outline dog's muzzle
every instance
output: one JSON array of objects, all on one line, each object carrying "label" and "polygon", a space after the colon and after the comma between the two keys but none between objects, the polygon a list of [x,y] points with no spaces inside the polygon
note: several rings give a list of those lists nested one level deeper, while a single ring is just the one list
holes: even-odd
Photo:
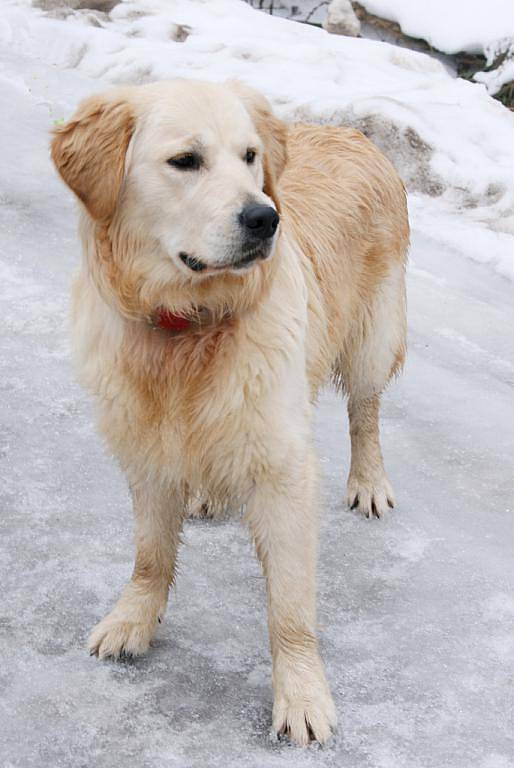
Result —
[{"label": "dog's muzzle", "polygon": [[210,265],[183,251],[179,253],[179,258],[192,272],[201,273],[209,267],[214,270],[236,269],[243,269],[256,260],[263,260],[267,258],[271,251],[273,239],[277,231],[280,219],[276,210],[271,206],[253,203],[249,203],[243,207],[237,218],[242,230],[243,236],[241,251],[227,262]]}]

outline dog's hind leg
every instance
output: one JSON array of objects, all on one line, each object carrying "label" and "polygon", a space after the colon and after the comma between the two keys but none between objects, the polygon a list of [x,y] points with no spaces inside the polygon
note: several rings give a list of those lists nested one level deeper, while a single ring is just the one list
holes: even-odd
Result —
[{"label": "dog's hind leg", "polygon": [[380,443],[379,430],[379,418],[380,398],[378,394],[366,399],[355,398],[351,394],[348,401],[348,409],[351,443],[351,464],[347,489],[347,503],[352,509],[357,507],[369,518],[373,516],[381,517],[388,507],[393,507],[395,502],[393,491],[385,471]]},{"label": "dog's hind leg", "polygon": [[184,509],[181,497],[165,487],[147,481],[132,488],[133,502],[136,524],[136,557],[132,577],[114,608],[93,630],[89,639],[90,654],[96,654],[101,658],[140,655],[146,651],[164,612],[167,604],[169,588],[174,579],[176,559],[183,519]]},{"label": "dog's hind leg", "polygon": [[382,516],[388,507],[393,507],[395,502],[393,491],[386,474],[380,445],[379,424],[380,396],[389,381],[402,367],[405,355],[406,335],[404,278],[403,265],[393,267],[379,289],[369,312],[358,325],[358,329],[335,368],[335,379],[341,384],[348,395],[348,411],[351,442],[351,462],[347,490],[348,505],[352,508],[358,507],[368,518]]},{"label": "dog's hind leg", "polygon": [[201,497],[194,497],[188,501],[186,512],[190,519],[206,520],[213,519],[215,515],[212,507],[209,503],[209,501]]}]

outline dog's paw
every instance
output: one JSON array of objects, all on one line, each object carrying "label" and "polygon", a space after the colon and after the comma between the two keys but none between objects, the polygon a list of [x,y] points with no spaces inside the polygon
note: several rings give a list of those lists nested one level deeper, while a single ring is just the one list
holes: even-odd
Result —
[{"label": "dog's paw", "polygon": [[350,476],[347,489],[347,500],[348,506],[352,509],[358,508],[368,518],[376,517],[381,518],[387,510],[394,507],[395,503],[393,490],[386,476],[382,475],[376,478],[371,477],[364,479]]},{"label": "dog's paw", "polygon": [[319,661],[318,668],[318,673],[304,675],[292,674],[288,682],[277,687],[273,709],[273,729],[279,736],[284,735],[291,741],[301,746],[306,746],[312,741],[316,741],[323,745],[330,737],[337,724],[336,710]]},{"label": "dog's paw", "polygon": [[110,614],[93,629],[88,641],[88,648],[91,655],[97,655],[99,659],[139,656],[147,651],[155,631],[155,623],[147,623],[130,621]]},{"label": "dog's paw", "polygon": [[322,744],[326,743],[332,734],[337,722],[333,701],[330,696],[306,697],[299,697],[290,701],[282,700],[275,703],[273,713],[273,730],[279,735],[284,735],[291,741],[300,746],[307,746],[312,740]]},{"label": "dog's paw", "polygon": [[189,503],[187,509],[187,516],[191,519],[213,519],[215,516],[213,507],[207,502],[201,499],[192,499]]}]

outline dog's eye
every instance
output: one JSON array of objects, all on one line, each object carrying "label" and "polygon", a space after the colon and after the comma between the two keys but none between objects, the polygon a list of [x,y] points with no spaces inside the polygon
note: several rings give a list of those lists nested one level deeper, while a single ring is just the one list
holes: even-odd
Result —
[{"label": "dog's eye", "polygon": [[198,153],[193,152],[189,153],[185,153],[169,159],[166,161],[169,165],[180,170],[198,170],[202,164],[202,157]]},{"label": "dog's eye", "polygon": [[254,163],[256,156],[256,151],[252,149],[247,149],[245,156],[245,159],[246,163],[250,165]]}]

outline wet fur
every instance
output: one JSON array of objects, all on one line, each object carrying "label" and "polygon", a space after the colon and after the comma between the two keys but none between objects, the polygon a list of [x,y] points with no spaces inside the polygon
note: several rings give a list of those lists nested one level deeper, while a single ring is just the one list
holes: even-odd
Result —
[{"label": "wet fur", "polygon": [[[348,395],[352,456],[347,498],[367,515],[381,515],[394,500],[384,471],[378,433],[379,395],[404,362],[406,333],[404,271],[409,236],[404,187],[388,160],[360,132],[342,128],[284,124],[274,116],[264,97],[240,84],[218,86],[184,81],[117,90],[85,101],[72,121],[56,130],[51,152],[59,174],[82,202],[81,227],[84,260],[73,290],[73,317],[76,355],[81,380],[98,398],[99,427],[125,471],[134,497],[137,554],[134,574],[113,612],[94,629],[89,647],[101,657],[144,652],[165,609],[169,587],[173,580],[182,520],[191,501],[208,499],[215,510],[247,504],[246,517],[268,580],[269,623],[273,661],[274,727],[302,745],[312,737],[325,742],[335,724],[335,712],[318,654],[315,623],[316,513],[316,464],[311,445],[311,409],[321,386],[331,381]],[[145,215],[133,203],[138,144],[157,110],[190,92],[211,103],[211,116],[231,105],[239,117],[242,104],[260,138],[263,159],[254,191],[275,205],[282,215],[274,257],[237,276],[229,272],[200,280],[175,268],[145,224]],[[206,306],[218,321],[207,330],[175,336],[151,326],[151,317],[159,305],[180,313]]]}]

